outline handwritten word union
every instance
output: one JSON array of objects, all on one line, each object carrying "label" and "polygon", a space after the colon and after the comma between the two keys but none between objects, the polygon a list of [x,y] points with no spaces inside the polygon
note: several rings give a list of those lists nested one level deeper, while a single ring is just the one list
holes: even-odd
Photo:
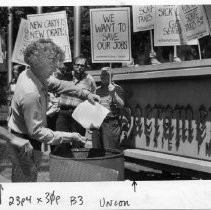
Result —
[{"label": "handwritten word union", "polygon": [[128,200],[105,200],[107,199],[103,197],[103,199],[102,197],[99,201],[100,207],[125,207],[130,206],[130,204]]}]

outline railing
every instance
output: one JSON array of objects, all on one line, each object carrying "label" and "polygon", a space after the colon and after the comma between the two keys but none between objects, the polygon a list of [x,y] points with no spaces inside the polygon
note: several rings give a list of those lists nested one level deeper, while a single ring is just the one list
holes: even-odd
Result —
[{"label": "railing", "polygon": [[[202,59],[204,60],[199,60],[185,61],[177,63],[178,62],[165,63],[154,65],[144,65],[135,67],[113,68],[112,71],[114,75],[113,79],[122,81],[127,80],[148,79],[158,78],[175,77],[194,76],[207,75],[211,75],[211,59]],[[97,70],[93,71],[89,71],[90,74],[94,76],[95,80],[98,82],[100,81],[100,70]]]}]

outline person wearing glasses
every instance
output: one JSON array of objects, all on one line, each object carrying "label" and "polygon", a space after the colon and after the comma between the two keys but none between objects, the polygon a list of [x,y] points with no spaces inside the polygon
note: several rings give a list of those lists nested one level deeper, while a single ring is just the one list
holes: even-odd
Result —
[{"label": "person wearing glasses", "polygon": [[[82,99],[76,96],[68,96],[64,94],[63,93],[60,97],[60,109],[56,123],[56,131],[76,132],[84,136],[86,132],[86,130],[78,123],[72,118],[72,114],[74,110],[80,103],[84,101],[84,99]],[[81,89],[90,91],[91,93],[95,93],[96,88],[96,84],[93,78],[90,74],[86,73],[87,67],[87,60],[84,56],[79,56],[74,59],[73,64],[73,76],[72,81],[75,85],[77,87]],[[62,153],[66,153],[70,151],[71,147],[78,147],[77,142],[76,145],[65,144],[59,145],[56,147],[55,152]]]}]

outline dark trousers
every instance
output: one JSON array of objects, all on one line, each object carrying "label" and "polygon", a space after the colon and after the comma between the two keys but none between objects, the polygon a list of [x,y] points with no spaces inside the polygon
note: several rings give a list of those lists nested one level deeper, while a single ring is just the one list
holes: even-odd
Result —
[{"label": "dark trousers", "polygon": [[112,119],[103,122],[99,130],[94,130],[92,134],[92,147],[95,148],[100,148],[120,149],[119,143],[120,141],[121,130],[120,123],[118,119]]},{"label": "dark trousers", "polygon": [[[72,115],[73,109],[69,109],[71,110],[60,110],[56,121],[56,131],[74,132],[76,132],[83,136],[85,135],[86,130],[78,123],[72,118]],[[52,153],[58,153],[60,154],[69,153],[70,149],[78,146],[77,144],[73,144],[72,146],[69,144],[59,144],[61,145],[57,145]]]}]

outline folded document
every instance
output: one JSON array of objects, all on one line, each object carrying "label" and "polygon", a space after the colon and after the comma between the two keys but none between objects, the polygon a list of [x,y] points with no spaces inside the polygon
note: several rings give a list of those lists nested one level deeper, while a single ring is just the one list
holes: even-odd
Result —
[{"label": "folded document", "polygon": [[72,117],[86,129],[95,128],[97,128],[98,129],[101,125],[103,121],[109,112],[109,110],[103,106],[96,102],[95,101],[95,105],[93,105],[86,100],[78,105],[72,114]]}]

